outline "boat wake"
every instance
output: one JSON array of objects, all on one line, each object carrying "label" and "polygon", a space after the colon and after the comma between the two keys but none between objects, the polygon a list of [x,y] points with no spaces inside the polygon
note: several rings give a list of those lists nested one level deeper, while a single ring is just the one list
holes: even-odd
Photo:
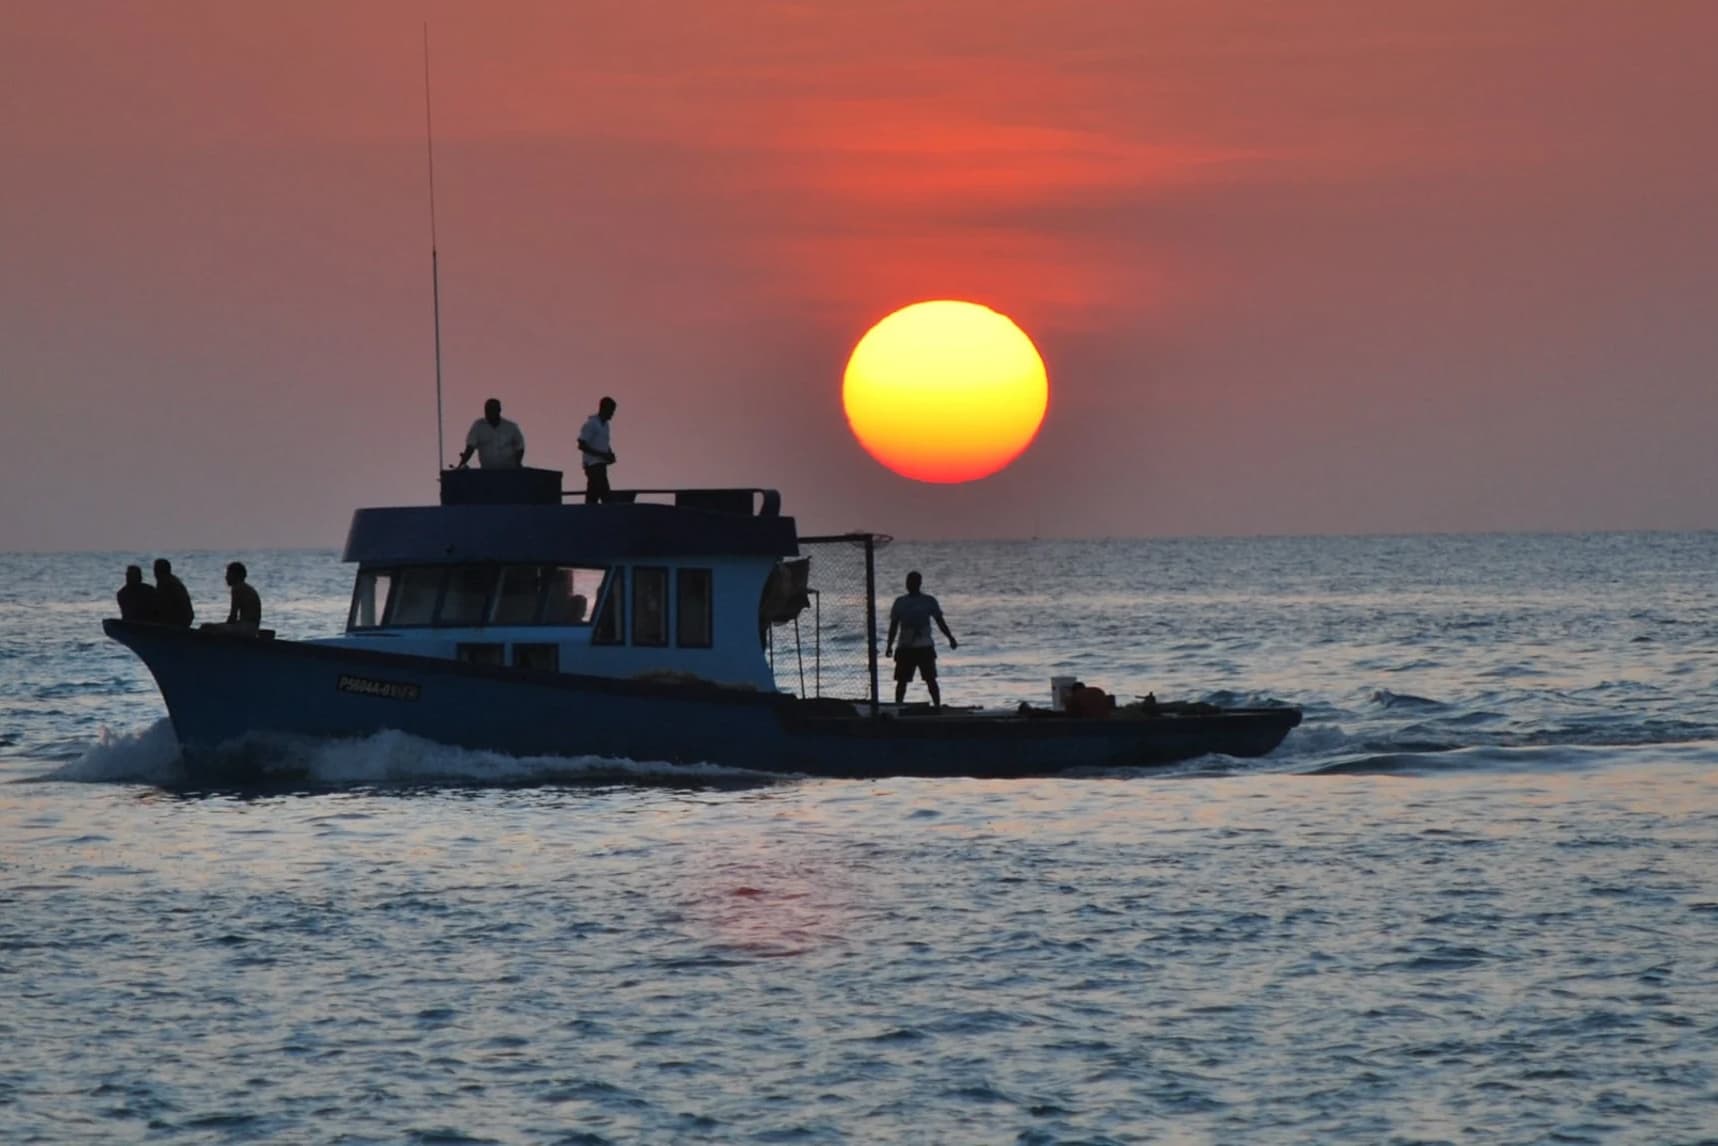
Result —
[{"label": "boat wake", "polygon": [[[1303,770],[1310,775],[1391,775],[1406,776],[1478,772],[1564,773],[1612,767],[1618,763],[1619,746],[1566,744],[1503,747],[1484,745],[1440,751],[1420,752],[1405,751],[1353,754]],[[1635,744],[1622,748],[1635,764],[1709,766],[1718,763],[1718,740]]]},{"label": "boat wake", "polygon": [[183,767],[180,749],[169,719],[161,718],[149,726],[133,732],[116,734],[104,726],[97,743],[75,759],[35,780],[96,783],[139,783],[170,786],[183,781]]},{"label": "boat wake", "polygon": [[[393,730],[358,739],[327,741],[274,736],[252,736],[220,749],[213,772],[248,778],[234,787],[301,787],[326,788],[435,785],[514,786],[561,783],[623,783],[677,786],[747,786],[778,783],[797,778],[711,764],[679,764],[600,757],[516,756],[444,746]],[[146,784],[164,788],[211,787],[208,779],[191,780],[169,721],[164,718],[139,731],[115,735],[104,730],[101,740],[76,760],[36,779],[43,782]]]},{"label": "boat wake", "polygon": [[[496,752],[448,747],[394,730],[352,740],[324,741],[272,736],[251,737],[222,749],[214,775],[232,775],[232,783],[210,782],[204,769],[194,779],[187,771],[170,722],[164,718],[140,730],[117,734],[104,730],[99,741],[59,767],[30,781],[146,785],[167,789],[342,788],[376,786],[524,786],[548,784],[628,784],[676,787],[747,787],[791,782],[804,777],[710,764],[687,765],[604,757],[512,756]],[[1422,715],[1430,708],[1445,708],[1447,715],[1433,723],[1419,718],[1379,729],[1364,713],[1324,704],[1308,705],[1309,722],[1291,731],[1277,751],[1256,760],[1209,754],[1169,766],[1078,769],[1063,774],[1070,778],[1201,778],[1274,772],[1310,775],[1429,775],[1473,771],[1523,772],[1579,771],[1617,762],[1619,750],[1643,762],[1718,765],[1718,741],[1709,725],[1658,720],[1615,726],[1525,729],[1493,728],[1497,716],[1421,698],[1371,694],[1372,704]]]}]

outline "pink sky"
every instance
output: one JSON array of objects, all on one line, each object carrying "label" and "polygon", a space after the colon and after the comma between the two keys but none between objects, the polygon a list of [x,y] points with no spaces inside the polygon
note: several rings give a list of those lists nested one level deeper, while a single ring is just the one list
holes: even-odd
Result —
[{"label": "pink sky", "polygon": [[[604,392],[618,398],[616,485],[776,485],[807,530],[874,528],[906,537],[1718,527],[1718,68],[1718,6],[1703,1],[1427,0],[1423,3],[987,0],[838,2],[208,3],[12,3],[0,43],[0,371],[11,414],[0,426],[0,550],[338,545],[353,507],[432,500],[434,427],[420,29],[432,26],[449,459],[489,395],[525,427],[531,463],[574,468],[576,428]],[[871,322],[906,302],[966,297],[1013,315],[1037,341],[1051,370],[1051,408],[1039,440],[1009,471],[966,487],[923,486],[883,471],[849,436],[840,408],[845,355]]]}]

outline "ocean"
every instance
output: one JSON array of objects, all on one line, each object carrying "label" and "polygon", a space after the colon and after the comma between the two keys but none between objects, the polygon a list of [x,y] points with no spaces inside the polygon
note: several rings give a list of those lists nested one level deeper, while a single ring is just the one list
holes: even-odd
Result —
[{"label": "ocean", "polygon": [[[147,671],[99,632],[126,565],[157,554],[0,555],[0,1141],[200,1143],[1718,1143],[1718,533],[895,543],[878,555],[885,588],[920,568],[962,645],[941,659],[949,703],[1048,702],[1050,676],[1070,673],[1122,696],[1298,704],[1307,717],[1273,756],[1037,779],[834,781],[639,760],[519,759],[442,748],[393,733],[304,750],[295,786],[209,793],[178,786],[175,742]],[[206,619],[224,614],[223,563],[246,560],[270,625],[286,637],[331,634],[345,623],[351,573],[330,552],[169,553]]]}]

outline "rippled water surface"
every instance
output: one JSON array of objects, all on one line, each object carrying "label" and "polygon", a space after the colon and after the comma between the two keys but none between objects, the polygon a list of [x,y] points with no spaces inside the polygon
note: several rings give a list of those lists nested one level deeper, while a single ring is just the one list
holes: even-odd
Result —
[{"label": "rippled water surface", "polygon": [[[174,787],[176,749],[147,672],[98,633],[127,555],[0,556],[0,1142],[838,1142],[1718,1142],[1718,536],[1705,534],[895,545],[881,555],[885,582],[921,567],[963,644],[943,661],[953,701],[1041,700],[1051,673],[1071,672],[1122,694],[1299,703],[1308,719],[1270,759],[1027,781],[825,781],[633,762],[511,758],[443,749],[392,734],[306,751],[303,789],[199,794]],[[349,573],[325,553],[243,554],[283,637],[323,634],[343,623]],[[207,614],[229,555],[171,555]]]}]

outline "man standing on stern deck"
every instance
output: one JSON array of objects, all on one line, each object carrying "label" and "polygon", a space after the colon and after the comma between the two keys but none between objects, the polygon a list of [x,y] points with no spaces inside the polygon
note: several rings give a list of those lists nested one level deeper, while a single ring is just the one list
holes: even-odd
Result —
[{"label": "man standing on stern deck", "polygon": [[[936,651],[930,625],[933,620],[947,638],[951,651],[959,646],[946,623],[935,597],[921,592],[922,576],[916,570],[906,576],[906,594],[896,598],[890,611],[890,626],[884,655],[893,654],[895,658],[896,704],[904,701],[907,686],[916,671],[925,681],[934,708],[940,708],[940,692],[936,662]],[[897,632],[899,636],[898,652],[896,648]]]},{"label": "man standing on stern deck", "polygon": [[594,504],[608,500],[610,492],[607,467],[615,463],[616,457],[611,448],[609,424],[617,408],[616,400],[606,396],[600,400],[598,412],[587,419],[580,432],[578,442],[587,485],[586,504]]}]

